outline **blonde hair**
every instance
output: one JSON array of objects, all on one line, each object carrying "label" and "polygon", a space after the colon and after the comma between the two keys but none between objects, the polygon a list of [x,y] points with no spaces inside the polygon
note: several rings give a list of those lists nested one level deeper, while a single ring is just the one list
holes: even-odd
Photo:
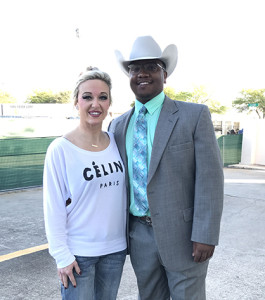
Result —
[{"label": "blonde hair", "polygon": [[109,91],[110,103],[112,103],[111,91],[112,85],[110,76],[105,72],[102,71],[95,67],[88,67],[84,72],[80,73],[78,80],[76,83],[73,94],[74,104],[75,105],[77,104],[78,98],[79,88],[80,84],[88,80],[101,80],[107,84],[109,88]]}]

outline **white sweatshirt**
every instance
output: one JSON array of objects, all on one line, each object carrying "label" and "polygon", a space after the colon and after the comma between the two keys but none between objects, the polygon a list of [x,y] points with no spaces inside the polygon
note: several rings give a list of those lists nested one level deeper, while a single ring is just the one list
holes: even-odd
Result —
[{"label": "white sweatshirt", "polygon": [[47,150],[44,167],[43,188],[44,210],[45,227],[47,237],[49,244],[49,251],[56,261],[58,268],[62,268],[71,264],[75,259],[74,255],[83,256],[98,256],[116,252],[126,249],[126,200],[125,177],[125,169],[121,159],[112,133],[108,133],[110,137],[110,144],[105,150],[98,152],[92,152],[84,150],[76,146],[66,139],[62,137],[58,138],[51,143]]}]

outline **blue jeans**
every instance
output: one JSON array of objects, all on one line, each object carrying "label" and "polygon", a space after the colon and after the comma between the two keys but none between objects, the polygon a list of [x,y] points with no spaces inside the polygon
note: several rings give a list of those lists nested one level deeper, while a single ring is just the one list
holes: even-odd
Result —
[{"label": "blue jeans", "polygon": [[95,257],[86,257],[76,256],[76,260],[81,270],[81,275],[78,275],[74,270],[74,274],[76,281],[76,288],[74,288],[69,279],[69,285],[67,289],[66,289],[61,285],[62,300],[114,300],[116,299],[123,269],[123,267],[126,257],[127,249],[119,252],[101,256]]}]

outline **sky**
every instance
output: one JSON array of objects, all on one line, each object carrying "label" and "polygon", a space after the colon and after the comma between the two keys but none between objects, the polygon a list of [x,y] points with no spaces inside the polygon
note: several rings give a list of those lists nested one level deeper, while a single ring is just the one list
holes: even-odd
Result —
[{"label": "sky", "polygon": [[[242,89],[256,89],[265,88],[265,45],[264,38],[265,24],[264,11],[265,5],[264,0],[180,0],[136,0],[132,1],[122,0],[14,0],[0,0],[0,89],[8,92],[22,102],[35,89],[72,90],[78,75],[84,68],[90,65],[95,66],[109,73],[113,82],[113,110],[121,112],[127,110],[134,97],[130,90],[128,78],[119,67],[114,54],[115,49],[119,49],[126,59],[137,36],[150,35],[159,43],[162,51],[170,44],[175,44],[178,48],[178,64],[173,74],[168,78],[166,87],[171,87],[177,91],[188,91],[197,86],[203,85],[212,97],[225,105],[230,105]],[[79,37],[75,34],[78,27]]]}]

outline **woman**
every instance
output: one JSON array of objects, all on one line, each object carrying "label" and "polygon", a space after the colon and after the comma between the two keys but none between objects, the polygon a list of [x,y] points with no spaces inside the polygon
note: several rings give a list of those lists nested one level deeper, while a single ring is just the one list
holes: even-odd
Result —
[{"label": "woman", "polygon": [[49,251],[56,261],[61,285],[62,299],[98,299],[111,300],[116,298],[126,255],[126,239],[125,235],[126,221],[126,207],[125,170],[112,133],[102,132],[102,125],[111,103],[111,80],[108,74],[91,67],[86,73],[81,74],[74,90],[74,103],[80,114],[80,123],[77,128],[63,136],[54,140],[48,148],[45,160],[43,189],[44,193],[44,211],[46,232],[49,245]]}]

